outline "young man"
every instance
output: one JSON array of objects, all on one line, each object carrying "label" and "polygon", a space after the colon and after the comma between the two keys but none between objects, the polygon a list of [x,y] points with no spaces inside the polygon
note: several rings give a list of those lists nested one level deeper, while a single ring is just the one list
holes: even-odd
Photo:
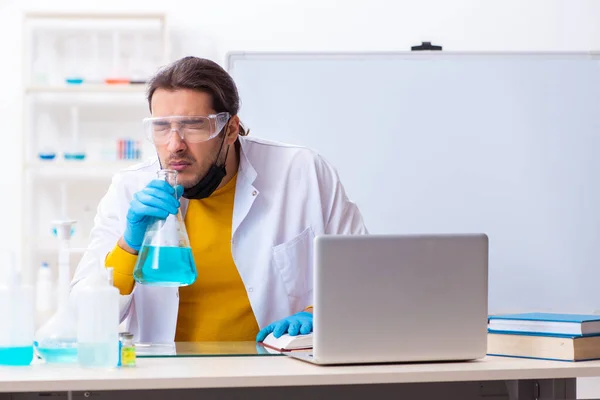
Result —
[{"label": "young man", "polygon": [[[227,72],[215,63],[205,59],[186,57],[175,62],[158,72],[149,83],[148,100],[152,117],[144,121],[147,136],[155,145],[158,157],[118,173],[99,205],[89,248],[76,272],[72,293],[75,297],[80,282],[94,271],[99,256],[106,266],[114,268],[116,285],[122,296],[122,319],[128,318],[128,329],[142,342],[263,340],[271,331],[275,336],[305,334],[312,330],[312,249],[314,236],[326,234],[363,234],[367,232],[359,210],[348,198],[334,168],[312,150],[248,137],[238,117],[239,99],[235,84]],[[198,273],[195,283],[181,288],[157,287],[134,284],[133,271],[146,229],[153,218],[164,218],[181,208]],[[160,167],[178,171],[178,185],[175,190],[164,181],[156,179]]]}]

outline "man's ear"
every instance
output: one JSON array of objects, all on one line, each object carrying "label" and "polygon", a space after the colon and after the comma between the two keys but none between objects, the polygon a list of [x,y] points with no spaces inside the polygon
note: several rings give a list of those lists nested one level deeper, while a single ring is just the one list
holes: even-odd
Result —
[{"label": "man's ear", "polygon": [[240,121],[239,117],[236,115],[232,117],[231,118],[228,124],[226,132],[226,138],[225,140],[226,144],[233,144],[237,139],[239,135],[240,125]]}]

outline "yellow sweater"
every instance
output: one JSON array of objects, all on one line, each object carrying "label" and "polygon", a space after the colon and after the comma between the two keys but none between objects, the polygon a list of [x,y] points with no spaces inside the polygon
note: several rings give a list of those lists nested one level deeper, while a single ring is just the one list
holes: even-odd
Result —
[{"label": "yellow sweater", "polygon": [[[179,310],[175,341],[253,341],[258,331],[258,325],[250,305],[246,290],[233,260],[231,252],[231,243],[233,206],[237,175],[224,186],[216,191],[208,198],[200,200],[190,200],[185,217],[185,223],[199,276],[194,284],[179,289]],[[115,274],[115,285],[122,294],[129,294],[133,289],[133,271],[137,257],[126,252],[116,245],[106,258],[105,266],[113,266]]]}]

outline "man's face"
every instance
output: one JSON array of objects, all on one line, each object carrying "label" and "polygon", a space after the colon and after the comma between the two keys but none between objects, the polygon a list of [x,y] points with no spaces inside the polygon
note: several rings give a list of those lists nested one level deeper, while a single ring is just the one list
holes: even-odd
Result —
[{"label": "man's face", "polygon": [[[178,170],[178,183],[187,188],[194,186],[205,176],[211,164],[216,161],[223,138],[222,134],[210,140],[199,143],[188,143],[181,139],[178,133],[174,132],[167,143],[155,145],[163,168]],[[212,106],[212,100],[210,94],[188,89],[170,91],[163,89],[157,89],[153,94],[151,103],[152,117],[183,116],[206,116],[216,113]],[[219,161],[223,162],[220,156]],[[226,142],[223,147],[227,146]]]}]

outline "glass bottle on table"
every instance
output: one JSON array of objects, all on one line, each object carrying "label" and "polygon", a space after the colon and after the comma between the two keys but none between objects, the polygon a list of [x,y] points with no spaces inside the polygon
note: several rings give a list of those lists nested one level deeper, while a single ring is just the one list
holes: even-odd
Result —
[{"label": "glass bottle on table", "polygon": [[7,258],[1,260],[0,265],[0,365],[17,366],[26,366],[32,362],[34,355],[33,345],[34,327],[34,293],[33,286],[24,284],[21,279],[20,274],[17,270],[17,266],[13,259],[14,255],[6,251]]},{"label": "glass bottle on table", "polygon": [[[145,234],[134,270],[134,278],[137,283],[144,285],[170,287],[188,286],[194,283],[197,277],[197,272],[187,232],[181,211],[179,209],[176,215],[170,214],[165,220],[157,219],[150,224]],[[177,184],[177,171],[164,169],[158,171],[158,178],[167,181],[174,189]]]}]

